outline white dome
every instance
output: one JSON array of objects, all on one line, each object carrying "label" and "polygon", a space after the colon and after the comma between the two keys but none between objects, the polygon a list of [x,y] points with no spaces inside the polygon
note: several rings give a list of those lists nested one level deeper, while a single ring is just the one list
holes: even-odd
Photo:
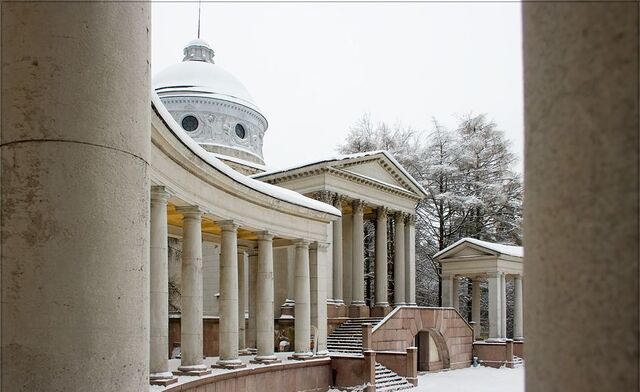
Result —
[{"label": "white dome", "polygon": [[259,110],[253,99],[244,85],[234,76],[217,65],[208,62],[200,61],[186,61],[170,66],[156,75],[153,81],[153,87],[157,92],[166,94],[173,92],[183,95],[193,96],[202,93],[209,97],[226,100],[247,106],[259,112]]}]

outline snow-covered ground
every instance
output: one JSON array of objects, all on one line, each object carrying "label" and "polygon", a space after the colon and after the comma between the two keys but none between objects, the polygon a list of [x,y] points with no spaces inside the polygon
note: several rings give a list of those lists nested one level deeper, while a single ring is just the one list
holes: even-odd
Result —
[{"label": "snow-covered ground", "polygon": [[408,391],[417,392],[508,392],[524,392],[524,367],[520,367],[513,369],[503,367],[499,369],[479,366],[481,367],[473,368],[473,367],[445,372],[424,374],[418,377],[418,387]]}]

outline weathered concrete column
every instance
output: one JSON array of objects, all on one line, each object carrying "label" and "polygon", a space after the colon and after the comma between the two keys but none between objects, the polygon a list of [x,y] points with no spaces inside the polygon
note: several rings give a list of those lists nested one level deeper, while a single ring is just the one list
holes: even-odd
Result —
[{"label": "weathered concrete column", "polygon": [[457,310],[459,311],[459,287],[460,279],[458,276],[454,276],[452,282],[452,287],[451,292],[452,302],[451,306]]},{"label": "weathered concrete column", "polygon": [[219,347],[220,357],[215,366],[227,368],[234,368],[241,367],[242,363],[238,357],[238,272],[237,247],[237,233],[238,225],[230,220],[219,222],[221,229],[220,280],[220,294],[219,298],[220,308],[219,335]]},{"label": "weathered concrete column", "polygon": [[272,363],[277,361],[277,357],[274,354],[274,287],[273,264],[273,235],[267,232],[262,232],[258,234],[258,256],[256,284],[257,292],[256,300],[257,330],[257,354],[253,362],[266,363]]},{"label": "weathered concrete column", "polygon": [[309,242],[305,240],[298,240],[295,245],[295,349],[294,358],[305,358],[311,356],[310,347],[310,283],[309,260]]},{"label": "weathered concrete column", "polygon": [[388,299],[387,251],[387,208],[383,207],[378,207],[377,212],[375,234],[376,234],[375,247],[375,289],[376,307],[386,308],[389,306]]},{"label": "weathered concrete column", "polygon": [[502,333],[502,290],[501,279],[502,273],[490,273],[487,277],[488,284],[489,308],[489,340],[501,340],[506,337]]},{"label": "weathered concrete column", "polygon": [[353,214],[352,215],[352,252],[353,264],[351,278],[352,295],[351,304],[352,307],[364,307],[365,304],[364,299],[364,237],[363,212],[364,202],[361,200],[354,200],[352,203]]},{"label": "weathered concrete column", "polygon": [[506,274],[502,273],[501,275],[500,282],[501,309],[501,325],[500,325],[502,337],[507,338],[507,331],[506,327],[507,321],[507,312],[506,289]]},{"label": "weathered concrete column", "polygon": [[150,379],[152,383],[158,383],[162,385],[177,382],[177,378],[169,371],[167,350],[169,346],[168,339],[168,248],[167,221],[167,205],[169,194],[163,186],[154,186],[151,190],[150,243],[150,359],[149,363]]},{"label": "weathered concrete column", "polygon": [[524,340],[523,327],[522,290],[522,277],[519,275],[514,275],[514,291],[513,328],[514,340]]},{"label": "weathered concrete column", "polygon": [[238,347],[240,352],[243,352],[246,347],[246,322],[245,317],[246,313],[247,287],[247,283],[245,271],[246,271],[246,257],[248,249],[244,246],[237,246],[238,270]]},{"label": "weathered concrete column", "polygon": [[525,198],[524,223],[525,253],[524,318],[526,333],[526,390],[530,392],[547,391],[635,391],[639,389],[638,320],[639,315],[638,280],[638,127],[638,2],[573,4],[523,2],[524,73],[525,87]]},{"label": "weathered concrete column", "polygon": [[408,305],[416,305],[415,292],[416,282],[415,249],[415,224],[416,218],[415,214],[409,214],[406,220],[405,229],[405,261],[406,259],[405,268],[405,300]]},{"label": "weathered concrete column", "polygon": [[442,275],[441,280],[442,278],[442,296],[441,301],[443,307],[453,307],[453,295],[454,275]]},{"label": "weathered concrete column", "polygon": [[327,313],[326,294],[324,290],[326,286],[326,266],[328,263],[328,243],[316,243],[310,245],[310,279],[311,315],[310,319],[311,325],[315,327],[316,346],[315,350],[317,355],[328,355],[327,344]]},{"label": "weathered concrete column", "polygon": [[[332,234],[333,242],[332,246],[333,260],[333,274],[332,278],[333,282],[333,298],[336,304],[344,304],[343,293],[343,227],[342,218],[339,218],[332,222],[333,230]],[[332,205],[339,210],[342,211],[342,195],[336,194]]]},{"label": "weathered concrete column", "polygon": [[150,146],[149,45],[150,3],[70,3],[2,2],[2,98],[1,117],[2,283],[2,390],[11,392],[69,390],[103,392],[115,389],[137,392],[149,388],[149,188],[148,165]]},{"label": "weathered concrete column", "polygon": [[249,314],[248,327],[246,333],[246,344],[248,348],[253,349],[257,348],[257,314],[256,310],[257,302],[257,289],[258,257],[258,248],[251,248],[248,257],[248,292],[249,296],[248,301],[248,310]]},{"label": "weathered concrete column", "polygon": [[475,322],[474,328],[475,330],[475,336],[479,338],[481,331],[481,293],[481,281],[479,277],[474,277],[472,280],[472,304],[471,321]]},{"label": "weathered concrete column", "polygon": [[395,300],[394,303],[396,306],[405,305],[405,244],[404,236],[405,236],[404,224],[405,214],[401,212],[397,212],[395,216],[394,255],[394,296]]},{"label": "weathered concrete column", "polygon": [[203,300],[202,293],[203,289],[202,270],[202,242],[201,223],[202,211],[196,206],[189,206],[176,208],[183,216],[182,223],[183,237],[182,242],[181,275],[181,363],[178,369],[181,372],[198,375],[206,373],[207,369],[203,362]]},{"label": "weathered concrete column", "polygon": [[351,305],[352,299],[352,281],[353,259],[353,228],[352,230],[353,217],[352,213],[347,215],[343,215],[342,219],[343,227],[343,299],[346,305]]}]

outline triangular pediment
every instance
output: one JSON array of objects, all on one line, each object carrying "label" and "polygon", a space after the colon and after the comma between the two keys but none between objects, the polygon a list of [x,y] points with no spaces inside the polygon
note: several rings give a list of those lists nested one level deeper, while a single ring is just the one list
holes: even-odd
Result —
[{"label": "triangular pediment", "polygon": [[378,160],[375,160],[343,167],[342,170],[360,175],[366,177],[391,185],[407,189],[406,186],[396,179],[389,170],[382,166]]},{"label": "triangular pediment", "polygon": [[479,256],[491,256],[496,255],[496,253],[467,243],[464,243],[448,252],[446,256],[448,258],[476,257]]}]

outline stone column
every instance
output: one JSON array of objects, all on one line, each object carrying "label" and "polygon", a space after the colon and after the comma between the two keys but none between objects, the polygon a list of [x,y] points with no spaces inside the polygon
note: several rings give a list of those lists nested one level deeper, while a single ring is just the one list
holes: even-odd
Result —
[{"label": "stone column", "polygon": [[352,299],[352,287],[353,253],[353,217],[352,213],[347,215],[343,215],[342,219],[343,227],[343,299],[346,305],[351,305]]},{"label": "stone column", "polygon": [[257,354],[253,362],[262,363],[270,363],[277,362],[277,358],[274,354],[274,287],[273,264],[273,235],[267,232],[262,232],[258,234],[258,258],[256,283],[257,295],[256,299],[257,329]]},{"label": "stone column", "polygon": [[238,270],[238,347],[240,352],[245,352],[246,344],[246,339],[245,335],[246,329],[246,322],[245,317],[247,294],[247,284],[245,270],[246,272],[246,260],[247,248],[243,246],[237,246]]},{"label": "stone column", "polygon": [[524,215],[526,284],[524,288],[524,318],[526,333],[526,388],[528,392],[551,391],[635,391],[639,390],[638,329],[639,309],[638,286],[638,180],[638,39],[638,3],[589,3],[576,7],[572,4],[522,2],[523,16],[525,102],[525,204]]},{"label": "stone column", "polygon": [[442,296],[441,300],[442,304],[442,307],[453,307],[453,295],[454,275],[441,275],[442,283]]},{"label": "stone column", "polygon": [[248,301],[249,314],[248,327],[246,333],[246,346],[252,350],[257,348],[257,322],[256,318],[257,294],[258,252],[258,248],[251,248],[248,257],[248,292],[249,296]]},{"label": "stone column", "polygon": [[524,340],[523,327],[523,320],[522,297],[522,279],[521,275],[514,275],[514,306],[513,313],[514,317],[513,322],[513,330],[514,340]]},{"label": "stone column", "polygon": [[354,200],[352,204],[353,213],[352,230],[352,252],[353,264],[351,277],[352,297],[350,312],[349,313],[351,317],[360,317],[362,311],[358,308],[365,306],[364,297],[364,237],[363,214],[364,202],[361,200]]},{"label": "stone column", "polygon": [[284,306],[293,307],[295,303],[294,298],[295,300],[295,247],[290,247],[286,249],[287,266],[287,298],[285,302]]},{"label": "stone column", "polygon": [[295,246],[295,349],[294,358],[306,358],[312,356],[310,349],[310,282],[309,259],[309,242],[304,240],[298,240]]},{"label": "stone column", "polygon": [[2,2],[2,121],[1,125],[2,275],[2,391],[112,391],[115,385],[122,391],[141,391],[149,388],[149,187],[148,166],[150,146],[150,3],[62,2],[64,3]]},{"label": "stone column", "polygon": [[488,283],[489,309],[489,340],[501,340],[505,337],[502,334],[502,304],[501,273],[489,273],[487,279]]},{"label": "stone column", "polygon": [[202,244],[201,221],[202,211],[197,206],[177,207],[177,209],[183,216],[182,223],[183,239],[182,243],[181,274],[181,363],[178,370],[187,374],[200,375],[209,372],[203,362],[203,333],[202,260]]},{"label": "stone column", "polygon": [[156,186],[151,188],[150,245],[150,358],[149,364],[150,378],[152,383],[158,383],[165,385],[170,382],[178,382],[169,370],[167,350],[169,346],[168,339],[168,248],[167,221],[167,204],[169,196],[164,187]]},{"label": "stone column", "polygon": [[500,279],[500,309],[501,313],[500,320],[501,336],[503,339],[507,339],[506,330],[506,310],[507,306],[506,299],[506,275],[502,272]]},{"label": "stone column", "polygon": [[220,308],[219,337],[219,349],[220,357],[216,364],[217,367],[230,368],[235,368],[243,366],[238,357],[238,272],[237,247],[237,233],[238,225],[230,220],[218,222],[221,228],[220,281],[220,294],[219,298]]},{"label": "stone column", "polygon": [[459,285],[460,279],[458,276],[454,276],[452,282],[452,288],[451,292],[452,300],[452,307],[459,311]]},{"label": "stone column", "polygon": [[328,355],[327,344],[327,315],[326,294],[324,291],[326,279],[327,251],[330,244],[324,243],[313,243],[310,248],[310,282],[311,312],[310,322],[316,329],[314,333],[316,340],[315,350],[317,355]]},{"label": "stone column", "polygon": [[[340,305],[344,304],[343,297],[343,228],[342,217],[332,222],[333,230],[332,234],[333,236],[333,280],[333,298],[336,304]],[[343,199],[341,195],[336,194],[333,203],[334,207],[341,211],[342,211],[342,201]]]},{"label": "stone column", "polygon": [[375,291],[376,307],[382,308],[381,315],[386,315],[389,304],[388,301],[388,287],[387,264],[387,208],[383,207],[379,207],[377,211],[376,225],[375,232],[376,236],[375,245]]},{"label": "stone column", "polygon": [[479,338],[481,331],[481,286],[480,284],[481,282],[479,277],[474,277],[472,281],[472,308],[471,321],[475,322],[475,336]]},{"label": "stone column", "polygon": [[415,222],[416,218],[415,214],[411,214],[407,218],[405,226],[405,258],[406,262],[405,269],[405,300],[408,305],[416,305],[415,292],[416,282],[415,251]]},{"label": "stone column", "polygon": [[404,234],[405,236],[404,224],[405,214],[401,212],[397,212],[395,215],[395,225],[394,248],[394,292],[395,304],[396,306],[405,305],[405,243]]}]

